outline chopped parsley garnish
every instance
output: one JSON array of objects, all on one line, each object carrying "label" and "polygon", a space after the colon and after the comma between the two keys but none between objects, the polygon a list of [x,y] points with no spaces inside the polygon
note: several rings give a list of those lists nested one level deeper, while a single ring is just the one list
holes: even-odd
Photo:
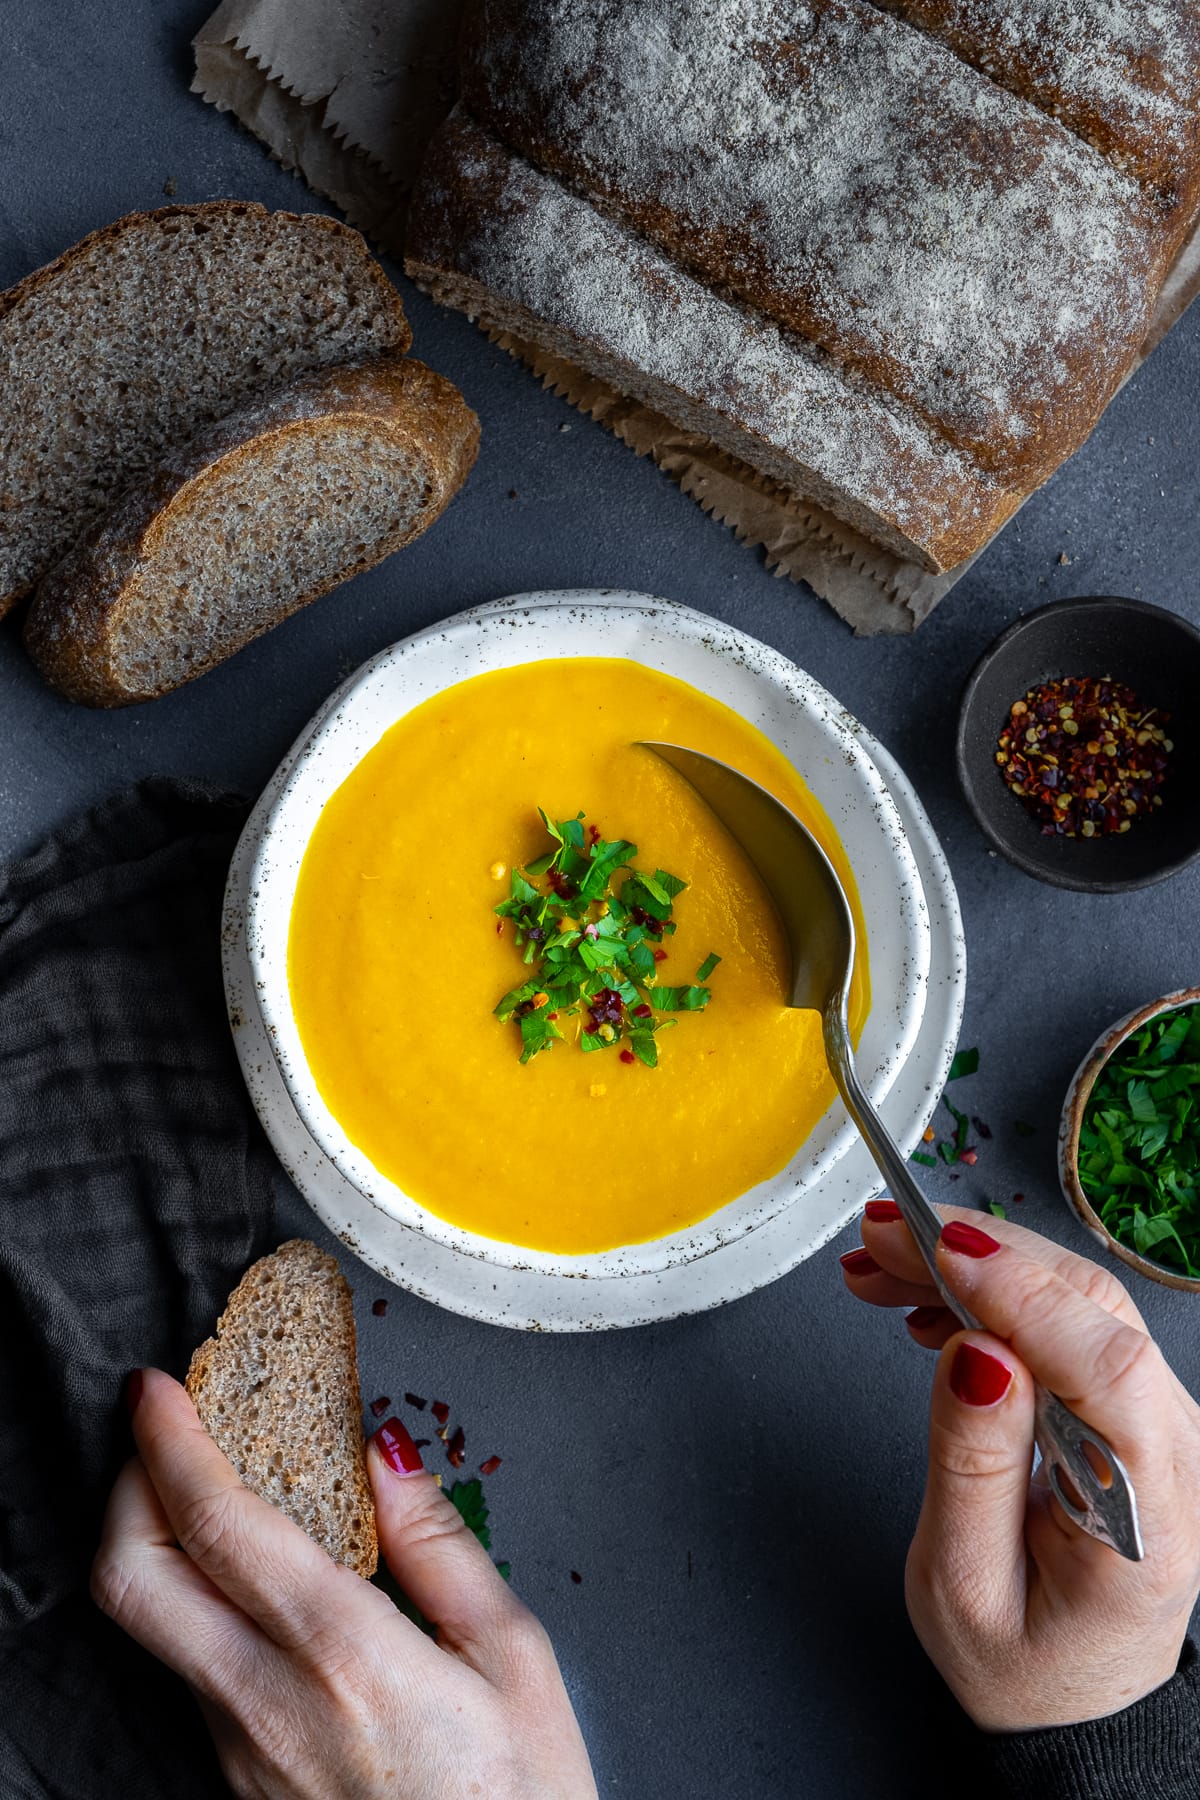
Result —
[{"label": "chopped parsley garnish", "polygon": [[658,965],[666,959],[663,941],[674,934],[673,903],[688,884],[659,868],[651,875],[631,867],[638,847],[627,840],[603,840],[595,826],[583,829],[584,814],[554,824],[540,808],[539,815],[556,847],[511,875],[510,898],[494,908],[500,918],[514,921],[517,945],[534,974],[502,997],[494,1012],[500,1022],[517,1021],[521,1035],[523,1064],[565,1037],[562,1020],[579,1019],[577,1040],[584,1053],[617,1048],[623,1061],[657,1067],[656,1034],[677,1021],[660,1015],[704,1009],[712,996],[706,982],[722,958],[710,952],[688,986],[659,985]]},{"label": "chopped parsley garnish", "polygon": [[1119,1044],[1092,1088],[1080,1132],[1077,1169],[1082,1189],[1110,1234],[1150,1259],[1192,1277],[1200,1276],[1200,1006],[1193,1005],[1160,1014]]}]

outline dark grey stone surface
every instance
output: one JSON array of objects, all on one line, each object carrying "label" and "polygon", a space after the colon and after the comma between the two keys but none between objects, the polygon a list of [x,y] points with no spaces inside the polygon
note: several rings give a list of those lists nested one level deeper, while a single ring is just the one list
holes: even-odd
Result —
[{"label": "dark grey stone surface", "polygon": [[[203,774],[253,794],[332,685],[369,654],[418,627],[486,598],[541,586],[623,586],[686,600],[773,644],[821,679],[888,744],[912,776],[944,841],[964,904],[971,971],[965,1041],[982,1047],[981,1072],[957,1094],[995,1133],[958,1185],[930,1177],[939,1198],[978,1201],[1024,1192],[1021,1221],[1086,1250],[1055,1186],[1054,1121],[1072,1068],[1099,1028],[1138,1002],[1200,977],[1196,924],[1200,869],[1138,896],[1092,899],[1042,888],[989,854],[955,787],[951,757],[957,690],[982,647],[1021,611],[1067,593],[1129,593],[1172,606],[1198,622],[1200,312],[1184,321],[1112,406],[1091,441],[1025,510],[915,638],[858,642],[811,594],[778,580],[653,468],[546,393],[458,316],[439,312],[402,282],[420,356],[458,382],[483,419],[483,453],[466,490],[428,538],[298,617],[201,682],[151,706],[111,715],[71,708],[39,685],[11,623],[0,629],[0,853],[29,845],[82,805],[149,771]],[[953,1710],[907,1628],[900,1591],[904,1553],[920,1499],[929,1365],[893,1318],[854,1307],[829,1249],[771,1288],[706,1317],[621,1335],[529,1338],[463,1322],[393,1290],[384,1320],[368,1310],[385,1286],[357,1263],[365,1392],[445,1397],[468,1433],[469,1464],[497,1451],[504,1466],[489,1483],[496,1549],[553,1633],[594,1754],[601,1793],[634,1796],[911,1796],[973,1790]],[[123,6],[0,0],[0,287],[122,213],[159,204],[169,177],[182,201],[233,195],[298,209],[315,203],[248,135],[189,95],[189,38],[209,9],[195,0],[127,0]],[[1137,1299],[1184,1379],[1200,1385],[1197,1300],[1138,1282]],[[284,1203],[288,1229],[312,1229],[295,1196]]]}]

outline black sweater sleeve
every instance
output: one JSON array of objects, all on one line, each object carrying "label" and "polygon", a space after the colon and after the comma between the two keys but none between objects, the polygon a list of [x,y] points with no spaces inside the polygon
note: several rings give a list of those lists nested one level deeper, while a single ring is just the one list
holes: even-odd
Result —
[{"label": "black sweater sleeve", "polygon": [[1185,1645],[1177,1673],[1170,1681],[1124,1711],[1073,1726],[985,1737],[983,1751],[998,1792],[1017,1800],[1196,1800],[1200,1792],[1200,1655],[1190,1639]]}]

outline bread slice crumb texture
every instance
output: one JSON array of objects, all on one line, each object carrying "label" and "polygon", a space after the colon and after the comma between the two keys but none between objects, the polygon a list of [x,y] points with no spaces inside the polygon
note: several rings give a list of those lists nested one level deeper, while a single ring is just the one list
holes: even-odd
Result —
[{"label": "bread slice crumb texture", "polygon": [[479,423],[451,384],[411,359],[381,358],[307,379],[222,423],[165,462],[142,486],[130,490],[38,588],[26,625],[26,644],[46,679],[71,699],[98,706],[119,706],[159,696],[206,671],[310,601],[408,543],[434,521],[460,486],[475,456]]},{"label": "bread slice crumb texture", "polygon": [[334,1561],[368,1578],[376,1571],[378,1551],[374,1506],[365,1464],[354,1320],[350,1291],[333,1258],[308,1241],[296,1239],[251,1266],[231,1296],[214,1335],[194,1352],[185,1385],[204,1426],[250,1490],[275,1506],[325,1549]]},{"label": "bread slice crumb texture", "polygon": [[399,297],[357,232],[321,215],[272,214],[254,203],[216,202],[130,216],[91,236],[0,297],[0,613],[31,589],[128,482],[144,476],[163,454],[261,393],[308,373],[371,355],[405,352],[412,338]]}]

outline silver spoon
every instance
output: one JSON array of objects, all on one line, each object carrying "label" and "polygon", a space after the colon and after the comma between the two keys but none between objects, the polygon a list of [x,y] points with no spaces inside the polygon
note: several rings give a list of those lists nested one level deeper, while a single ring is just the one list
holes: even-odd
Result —
[{"label": "silver spoon", "polygon": [[[946,1306],[967,1329],[981,1325],[947,1288],[938,1271],[935,1252],[943,1221],[915,1183],[909,1164],[887,1131],[858,1078],[849,1032],[848,1003],[855,951],[855,928],[844,890],[827,856],[801,822],[767,791],[731,767],[692,749],[651,741],[641,744],[683,775],[745,851],[777,907],[792,956],[790,1006],[820,1013],[826,1057],[844,1104],[886,1180]],[[1133,1486],[1120,1460],[1102,1436],[1077,1417],[1057,1396],[1036,1386],[1036,1435],[1048,1481],[1065,1511],[1080,1528],[1135,1562],[1144,1556]],[[1078,1501],[1062,1486],[1064,1473],[1074,1488]],[[1086,1444],[1098,1461],[1096,1469],[1084,1451]]]}]

